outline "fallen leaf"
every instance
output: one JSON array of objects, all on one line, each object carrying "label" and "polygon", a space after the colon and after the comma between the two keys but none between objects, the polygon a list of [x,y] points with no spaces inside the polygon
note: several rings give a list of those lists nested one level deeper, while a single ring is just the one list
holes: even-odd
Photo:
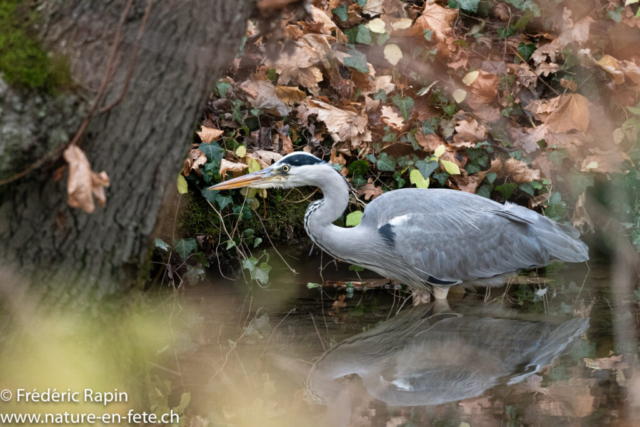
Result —
[{"label": "fallen leaf", "polygon": [[470,85],[469,96],[467,100],[468,104],[475,110],[481,109],[495,100],[498,94],[498,89],[499,79],[497,75],[484,71],[480,71],[478,75]]},{"label": "fallen leaf", "polygon": [[353,148],[358,147],[361,142],[371,142],[371,132],[367,129],[368,119],[366,114],[359,114],[355,112],[341,109],[319,100],[308,100],[306,104],[301,105],[298,109],[299,114],[305,122],[310,114],[316,114],[319,121],[324,122],[333,140],[337,142],[344,141],[349,141]]},{"label": "fallen leaf", "polygon": [[561,86],[566,88],[572,91],[572,92],[576,92],[578,88],[578,86],[576,82],[575,81],[563,78],[562,78],[560,82]]},{"label": "fallen leaf", "polygon": [[200,167],[207,163],[207,158],[205,153],[196,148],[190,150],[189,154],[185,160],[183,164],[183,170],[182,172],[184,176],[188,176],[193,169],[201,177]]},{"label": "fallen leaf", "polygon": [[225,158],[221,160],[220,168],[219,172],[222,177],[226,177],[226,172],[230,171],[233,172],[241,172],[248,168],[248,165],[243,163],[239,163],[228,161]]},{"label": "fallen leaf", "polygon": [[437,39],[444,42],[448,36],[452,35],[452,25],[458,15],[458,11],[455,9],[451,9],[445,8],[436,4],[426,4],[421,15],[412,26],[409,34],[411,35],[423,38],[423,30],[428,30],[432,31]]},{"label": "fallen leaf", "polygon": [[374,183],[372,178],[369,178],[366,184],[358,189],[358,195],[364,196],[365,200],[372,200],[379,196],[383,194],[383,191],[381,187],[376,187]]},{"label": "fallen leaf", "polygon": [[109,187],[110,183],[108,176],[104,171],[97,174],[91,170],[90,164],[86,156],[82,150],[75,145],[71,145],[64,151],[63,156],[69,166],[68,191],[68,205],[74,208],[79,208],[88,213],[93,213],[95,209],[94,196],[101,206],[106,206],[106,197],[104,188]]},{"label": "fallen leaf", "polygon": [[535,50],[531,57],[536,64],[540,64],[548,58],[551,63],[555,63],[557,58],[557,53],[562,51],[564,47],[574,42],[580,45],[588,41],[589,38],[590,26],[594,21],[591,17],[587,16],[574,24],[571,17],[572,13],[569,8],[565,8],[563,14],[563,29],[559,36],[550,43]]},{"label": "fallen leaf", "polygon": [[382,14],[383,10],[384,0],[368,0],[362,10],[362,13],[369,16],[374,16]]},{"label": "fallen leaf", "polygon": [[200,138],[203,143],[209,143],[213,141],[217,141],[221,135],[223,135],[223,131],[218,129],[202,126],[200,132],[196,132]]},{"label": "fallen leaf", "polygon": [[[238,87],[246,93],[253,107],[268,110],[275,110],[282,116],[288,115],[291,109],[277,94],[276,87],[268,80],[247,80]],[[280,91],[283,95],[295,93],[292,89],[296,89],[298,88],[283,89],[281,87]],[[301,99],[306,97],[303,93],[298,90],[303,95]]]},{"label": "fallen leaf", "polygon": [[415,135],[416,139],[418,143],[424,150],[424,151],[432,153],[440,146],[443,146],[443,141],[438,135],[434,134],[423,135],[421,131],[418,131]]},{"label": "fallen leaf", "polygon": [[465,90],[461,89],[456,89],[453,93],[452,95],[454,99],[458,104],[463,102],[466,98],[467,97],[467,93]]},{"label": "fallen leaf", "polygon": [[504,162],[503,169],[503,174],[510,177],[514,182],[519,183],[525,183],[540,179],[540,170],[533,170],[528,167],[527,164],[519,160],[512,158],[510,158]]},{"label": "fallen leaf", "polygon": [[278,98],[290,106],[303,101],[308,96],[297,87],[281,86],[275,86],[275,92]]},{"label": "fallen leaf", "polygon": [[469,86],[474,83],[479,76],[480,75],[480,71],[473,71],[466,74],[462,81],[465,85]]},{"label": "fallen leaf", "polygon": [[[281,159],[283,157],[280,153],[270,151],[262,150],[256,150],[250,153],[245,156],[254,159],[259,163],[262,168],[266,168],[270,166],[274,163]],[[251,169],[250,172],[254,172]]]},{"label": "fallen leaf", "polygon": [[386,26],[385,22],[381,19],[379,18],[375,18],[367,23],[366,25],[370,30],[370,31],[375,33],[382,34],[386,32]]},{"label": "fallen leaf", "polygon": [[384,49],[384,55],[386,60],[390,63],[395,66],[403,57],[402,51],[401,51],[400,47],[395,44],[387,44]]},{"label": "fallen leaf", "polygon": [[475,143],[486,139],[486,130],[484,126],[478,124],[477,120],[470,118],[469,119],[458,121],[455,126],[456,133],[453,138],[454,144],[461,148],[464,147],[470,147],[475,144]]},{"label": "fallen leaf", "polygon": [[403,118],[399,114],[395,112],[393,108],[389,106],[383,106],[381,110],[382,114],[382,119],[386,125],[391,126],[399,130],[403,129],[405,127],[405,123]]}]

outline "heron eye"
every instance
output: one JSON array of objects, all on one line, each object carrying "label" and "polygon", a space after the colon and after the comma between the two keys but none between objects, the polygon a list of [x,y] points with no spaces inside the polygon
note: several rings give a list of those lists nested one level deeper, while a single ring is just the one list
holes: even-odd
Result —
[{"label": "heron eye", "polygon": [[287,165],[283,165],[281,169],[284,172],[289,172],[290,168],[291,167]]}]

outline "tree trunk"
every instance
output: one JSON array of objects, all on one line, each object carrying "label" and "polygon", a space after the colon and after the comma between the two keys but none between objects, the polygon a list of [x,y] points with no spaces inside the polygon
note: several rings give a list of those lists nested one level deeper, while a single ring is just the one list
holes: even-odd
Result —
[{"label": "tree trunk", "polygon": [[[95,172],[107,171],[112,184],[107,190],[107,206],[89,214],[67,207],[66,176],[57,182],[53,178],[55,169],[65,164],[59,158],[23,178],[0,188],[0,265],[13,266],[26,281],[45,288],[50,297],[65,299],[87,291],[103,294],[117,289],[132,276],[125,272],[127,264],[137,268],[143,262],[160,209],[169,192],[173,191],[182,159],[188,148],[204,103],[216,79],[230,66],[244,36],[246,19],[255,5],[251,0],[156,0],[152,6],[127,94],[117,106],[102,114],[96,112],[81,144]],[[41,0],[38,9],[43,16],[42,35],[46,48],[64,54],[69,60],[73,79],[87,95],[82,103],[77,96],[40,97],[0,87],[0,120],[18,121],[12,134],[7,123],[0,122],[3,134],[16,137],[0,143],[0,180],[23,169],[52,149],[73,137],[102,80],[116,30],[127,0],[97,1],[76,0],[72,1]],[[149,0],[135,0],[124,24],[113,78],[101,106],[112,104],[122,93],[140,25]]]}]

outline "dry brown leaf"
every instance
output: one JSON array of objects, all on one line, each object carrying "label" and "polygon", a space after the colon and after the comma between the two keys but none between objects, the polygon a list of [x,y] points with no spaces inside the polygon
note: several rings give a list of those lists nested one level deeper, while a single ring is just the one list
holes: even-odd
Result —
[{"label": "dry brown leaf", "polygon": [[316,114],[319,121],[324,122],[330,135],[335,142],[349,141],[352,148],[356,148],[363,142],[371,142],[371,132],[367,129],[368,119],[365,113],[359,114],[353,111],[344,110],[318,100],[313,100],[309,99],[306,103],[301,105],[298,109],[299,114],[305,123],[309,115]]},{"label": "dry brown leaf", "polygon": [[460,147],[470,147],[476,143],[485,139],[486,139],[486,130],[484,126],[478,124],[477,120],[471,118],[458,121],[455,126],[456,133],[453,138],[454,144]]},{"label": "dry brown leaf", "polygon": [[550,63],[542,62],[537,67],[535,72],[538,76],[543,75],[546,77],[550,74],[552,74],[556,73],[559,69],[560,68],[558,64],[554,63]]},{"label": "dry brown leaf", "polygon": [[383,191],[381,187],[376,187],[374,183],[372,178],[369,178],[367,183],[358,189],[358,193],[360,196],[364,196],[365,200],[372,200],[379,196],[383,194]]},{"label": "dry brown leaf", "polygon": [[578,86],[576,82],[575,81],[563,78],[562,78],[560,82],[561,86],[566,88],[572,91],[572,92],[576,92],[578,88]]},{"label": "dry brown leaf", "polygon": [[609,152],[605,152],[600,154],[593,154],[588,156],[582,161],[581,168],[582,172],[620,173],[623,173],[627,170],[623,166],[625,160],[631,161],[627,154],[617,149],[614,149]]},{"label": "dry brown leaf", "polygon": [[224,178],[226,176],[226,172],[230,171],[233,172],[241,172],[248,168],[248,164],[232,162],[225,159],[222,159],[221,161],[219,174]]},{"label": "dry brown leaf", "polygon": [[466,171],[462,169],[462,175],[453,175],[450,177],[457,187],[459,189],[462,191],[475,194],[477,188],[480,183],[484,178],[484,175],[476,174],[472,175],[468,175]]},{"label": "dry brown leaf", "polygon": [[418,131],[415,135],[416,139],[421,147],[422,147],[424,151],[431,153],[435,151],[440,145],[444,144],[444,142],[439,136],[435,134],[423,135],[421,131]]},{"label": "dry brown leaf", "polygon": [[297,87],[281,86],[275,86],[275,92],[278,98],[290,106],[296,103],[302,102],[308,96]]},{"label": "dry brown leaf", "polygon": [[381,109],[382,115],[382,119],[385,124],[393,127],[399,130],[404,129],[405,125],[404,119],[397,113],[396,113],[392,107],[388,106],[383,106]]},{"label": "dry brown leaf", "polygon": [[448,36],[451,36],[453,23],[458,15],[458,11],[455,9],[448,9],[436,4],[426,4],[421,15],[409,29],[408,34],[417,37],[423,37],[423,30],[432,30],[437,40],[445,41]]},{"label": "dry brown leaf", "polygon": [[90,164],[86,156],[82,150],[75,145],[70,145],[63,153],[64,159],[69,164],[68,193],[68,205],[75,208],[79,208],[88,213],[93,213],[95,209],[94,196],[101,206],[106,206],[106,197],[104,188],[109,186],[110,182],[107,174],[103,171],[97,174],[91,170]]},{"label": "dry brown leaf", "polygon": [[183,167],[183,175],[188,177],[192,169],[198,174],[196,175],[201,176],[200,167],[207,163],[207,158],[205,154],[201,151],[196,148],[190,150],[188,157],[184,160]]},{"label": "dry brown leaf", "polygon": [[218,129],[202,126],[201,131],[197,132],[198,135],[203,143],[209,143],[213,141],[218,141],[219,137],[223,135],[223,131]]},{"label": "dry brown leaf", "polygon": [[379,15],[383,13],[383,8],[384,0],[368,0],[366,4],[362,9],[362,13],[371,17]]},{"label": "dry brown leaf", "polygon": [[339,31],[337,27],[327,12],[314,6],[311,6],[311,12],[312,18],[314,23],[322,23],[322,33],[330,35],[333,31],[337,30]]},{"label": "dry brown leaf", "polygon": [[[279,98],[276,92],[276,87],[268,80],[256,80],[258,81],[247,80],[240,85],[239,88],[246,93],[253,107],[268,110],[275,110],[282,116],[288,115],[291,109],[284,101]],[[289,91],[290,93],[294,91]]]},{"label": "dry brown leaf", "polygon": [[328,69],[330,65],[327,59],[327,53],[331,51],[330,41],[335,41],[335,39],[329,35],[308,33],[300,37],[295,43],[295,46],[292,52],[286,51],[282,52],[275,62],[267,60],[266,65],[275,68],[279,75],[278,83],[285,85],[292,83],[304,86],[312,93],[316,95],[319,93],[318,83],[323,80],[322,68]]},{"label": "dry brown leaf", "polygon": [[590,29],[590,25],[595,22],[592,18],[588,16],[574,24],[572,17],[571,19],[572,12],[566,7],[563,14],[563,27],[562,31],[558,37],[550,43],[537,49],[531,56],[535,63],[539,64],[543,62],[548,58],[551,63],[555,63],[557,59],[557,53],[562,51],[564,47],[574,42],[580,45],[588,41]]},{"label": "dry brown leaf", "polygon": [[503,171],[504,175],[511,177],[514,182],[519,183],[525,183],[540,179],[540,170],[533,170],[528,167],[527,164],[519,160],[513,158],[509,158],[509,159],[505,161],[503,167]]},{"label": "dry brown leaf", "polygon": [[497,96],[499,79],[497,75],[483,71],[480,71],[478,76],[470,87],[469,96],[467,99],[468,104],[474,109],[480,109],[493,101]]},{"label": "dry brown leaf", "polygon": [[279,160],[283,157],[281,154],[275,152],[263,150],[256,150],[251,153],[248,153],[246,156],[254,159],[258,161],[262,168],[268,167]]}]

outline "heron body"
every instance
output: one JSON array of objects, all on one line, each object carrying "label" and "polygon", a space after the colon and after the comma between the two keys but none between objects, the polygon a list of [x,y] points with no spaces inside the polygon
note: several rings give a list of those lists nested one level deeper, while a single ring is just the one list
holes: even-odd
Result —
[{"label": "heron body", "polygon": [[400,189],[385,193],[367,205],[360,224],[351,228],[342,228],[333,224],[345,211],[349,202],[349,184],[331,165],[308,153],[291,153],[266,169],[222,183],[210,188],[214,190],[244,187],[262,188],[312,186],[321,188],[324,198],[310,204],[304,218],[305,230],[315,244],[333,257],[358,265],[395,280],[415,289],[434,289],[436,298],[445,298],[449,287],[462,283],[490,286],[503,284],[504,275],[515,273],[522,269],[547,265],[552,261],[580,262],[588,260],[588,248],[579,238],[579,232],[572,227],[557,223],[524,207],[508,203],[504,205],[474,194],[446,189]]}]

